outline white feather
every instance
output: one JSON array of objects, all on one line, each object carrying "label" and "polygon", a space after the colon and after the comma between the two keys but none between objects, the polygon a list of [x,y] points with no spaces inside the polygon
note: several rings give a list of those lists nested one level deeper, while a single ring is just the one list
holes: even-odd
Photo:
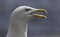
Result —
[{"label": "white feather", "polygon": [[24,11],[26,7],[27,8],[34,9],[34,8],[26,6],[21,6],[19,7],[13,11],[13,12],[10,19],[10,24],[8,32],[6,37],[27,37],[27,33],[28,25],[28,21],[32,18],[31,15],[28,14],[33,11],[29,11],[29,12]]}]

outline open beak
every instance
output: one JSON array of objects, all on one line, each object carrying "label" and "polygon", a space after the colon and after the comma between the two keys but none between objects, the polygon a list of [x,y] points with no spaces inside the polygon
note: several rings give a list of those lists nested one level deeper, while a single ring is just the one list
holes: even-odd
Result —
[{"label": "open beak", "polygon": [[[48,18],[44,15],[38,14],[32,14],[35,16],[41,18]],[[43,9],[36,9],[35,12],[43,12],[47,13],[47,10]]]}]

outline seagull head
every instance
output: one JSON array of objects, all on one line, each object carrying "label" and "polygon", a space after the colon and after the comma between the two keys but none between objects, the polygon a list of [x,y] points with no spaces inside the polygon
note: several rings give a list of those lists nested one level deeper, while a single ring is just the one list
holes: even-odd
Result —
[{"label": "seagull head", "polygon": [[27,29],[29,20],[34,17],[38,17],[43,19],[44,18],[48,18],[44,15],[40,14],[36,14],[36,12],[46,12],[47,14],[47,10],[43,9],[39,9],[27,6],[21,6],[17,8],[12,12],[12,14],[10,20],[10,25],[7,36],[5,37],[27,37]]},{"label": "seagull head", "polygon": [[44,18],[48,18],[44,15],[40,14],[36,14],[36,12],[43,12],[47,13],[47,10],[43,9],[39,9],[27,6],[21,6],[17,8],[16,8],[13,13],[14,14],[18,15],[17,16],[18,18],[18,16],[23,19],[23,18],[26,19],[24,18],[29,19],[34,17],[38,17],[43,19]]}]

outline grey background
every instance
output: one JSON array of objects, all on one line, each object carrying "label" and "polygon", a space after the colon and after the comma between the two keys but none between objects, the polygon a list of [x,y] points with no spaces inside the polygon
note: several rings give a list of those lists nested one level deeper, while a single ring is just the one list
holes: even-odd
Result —
[{"label": "grey background", "polygon": [[43,8],[48,10],[48,12],[47,17],[49,18],[45,19],[34,18],[30,21],[29,26],[28,33],[28,37],[38,37],[42,36],[46,37],[51,36],[49,37],[56,36],[58,35],[59,37],[60,33],[60,0],[0,0],[0,37],[5,37],[7,33],[9,25],[9,22],[10,16],[14,9],[18,7],[19,6],[23,5],[27,6],[25,5],[30,6],[37,8]]}]

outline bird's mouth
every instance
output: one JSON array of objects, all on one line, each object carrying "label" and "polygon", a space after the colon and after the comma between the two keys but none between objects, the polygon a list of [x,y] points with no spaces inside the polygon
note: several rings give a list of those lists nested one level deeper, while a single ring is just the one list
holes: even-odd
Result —
[{"label": "bird's mouth", "polygon": [[[38,17],[44,19],[42,18],[47,18],[47,16],[40,14],[31,13],[33,16]],[[47,10],[43,9],[37,9],[33,12],[43,12],[47,13]]]}]

